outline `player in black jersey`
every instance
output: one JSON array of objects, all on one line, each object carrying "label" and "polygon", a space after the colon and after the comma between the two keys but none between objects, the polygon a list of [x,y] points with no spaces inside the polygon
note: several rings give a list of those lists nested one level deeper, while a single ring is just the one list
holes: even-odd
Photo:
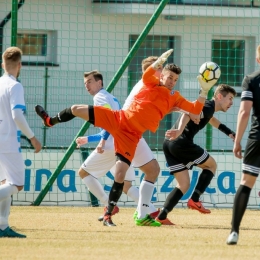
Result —
[{"label": "player in black jersey", "polygon": [[[237,244],[239,232],[239,227],[248,203],[251,190],[253,187],[260,172],[260,70],[258,70],[249,75],[245,76],[242,83],[242,87],[241,100],[237,123],[237,132],[234,143],[233,152],[236,157],[242,159],[242,152],[241,141],[247,126],[251,111],[252,109],[251,126],[245,149],[242,167],[242,173],[240,185],[235,195],[233,208],[231,232],[226,242],[229,245]],[[260,44],[256,50],[256,60],[260,65]]]},{"label": "player in black jersey", "polygon": [[233,88],[225,84],[220,84],[216,89],[212,100],[206,100],[204,107],[200,115],[200,120],[198,124],[192,121],[189,115],[183,113],[172,128],[165,133],[166,138],[163,145],[163,148],[167,163],[171,174],[173,174],[177,182],[175,189],[167,196],[166,201],[156,220],[165,225],[174,225],[167,217],[167,214],[173,209],[190,187],[190,179],[188,170],[196,165],[202,169],[198,182],[192,195],[188,202],[188,207],[199,211],[202,213],[210,213],[210,210],[206,209],[199,200],[200,196],[205,190],[214,176],[217,166],[215,160],[209,155],[207,151],[194,143],[193,139],[195,135],[209,123],[221,131],[234,140],[235,133],[213,116],[215,112],[220,111],[226,112],[232,105],[236,92]]}]

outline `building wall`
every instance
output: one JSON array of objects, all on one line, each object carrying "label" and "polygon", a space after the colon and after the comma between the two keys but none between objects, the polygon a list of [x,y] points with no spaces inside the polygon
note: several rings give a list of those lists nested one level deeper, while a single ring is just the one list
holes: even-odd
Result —
[{"label": "building wall", "polygon": [[[18,13],[18,30],[30,30],[57,31],[57,46],[53,46],[53,62],[57,63],[59,67],[49,67],[48,72],[48,111],[55,113],[62,109],[75,103],[92,103],[92,98],[88,96],[84,89],[82,73],[93,69],[98,69],[105,75],[104,84],[108,85],[129,52],[129,35],[141,33],[157,5],[133,4],[134,5],[118,4],[114,7],[106,8],[105,4],[94,4],[90,0],[64,1],[54,0],[50,1],[46,0],[39,1],[27,0]],[[247,8],[243,13],[243,8],[227,8],[202,6],[198,16],[198,8],[190,5],[180,6],[168,5],[151,30],[149,35],[167,35],[176,36],[179,41],[174,51],[174,60],[183,70],[178,87],[185,97],[192,100],[196,99],[199,87],[195,79],[200,65],[211,58],[211,40],[215,37],[226,39],[246,39],[245,74],[257,69],[257,65],[254,59],[255,48],[260,42],[258,9]],[[45,67],[24,66],[20,79],[25,87],[26,99],[28,106],[28,119],[35,128],[36,133],[42,136],[41,124],[34,114],[33,107],[36,103],[42,104],[45,88]],[[84,122],[77,119],[73,124],[73,128],[61,126],[47,132],[47,145],[51,146],[56,142],[67,147]],[[228,114],[219,113],[218,118],[235,130],[236,119],[239,103],[238,97]],[[127,95],[127,69],[113,92],[119,99],[123,103]],[[231,149],[232,141],[227,141],[220,132],[219,139],[213,139],[213,149]],[[4,49],[9,46],[11,39],[11,20],[4,28]],[[10,11],[11,4],[0,2],[0,20]],[[182,20],[166,20],[164,15],[171,15],[185,18]],[[201,132],[198,137],[204,142],[205,132]],[[213,130],[213,136],[218,137],[218,131]]]}]

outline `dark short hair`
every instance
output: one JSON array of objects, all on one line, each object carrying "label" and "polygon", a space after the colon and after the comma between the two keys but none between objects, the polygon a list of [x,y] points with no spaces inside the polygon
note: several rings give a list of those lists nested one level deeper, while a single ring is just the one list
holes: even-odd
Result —
[{"label": "dark short hair", "polygon": [[226,84],[219,84],[216,89],[214,93],[214,98],[216,98],[216,97],[219,93],[223,95],[222,96],[226,97],[226,95],[230,93],[234,95],[232,96],[236,96],[237,94],[235,90],[235,89],[230,86]]},{"label": "dark short hair", "polygon": [[84,72],[84,78],[89,77],[87,76],[93,75],[93,76],[95,80],[96,81],[101,80],[102,84],[103,87],[103,77],[101,73],[97,70],[94,70],[89,72]]},{"label": "dark short hair", "polygon": [[165,64],[167,65],[163,68],[163,72],[166,71],[171,71],[178,75],[181,74],[182,71],[180,67],[179,68],[176,64],[170,63],[172,64]]}]

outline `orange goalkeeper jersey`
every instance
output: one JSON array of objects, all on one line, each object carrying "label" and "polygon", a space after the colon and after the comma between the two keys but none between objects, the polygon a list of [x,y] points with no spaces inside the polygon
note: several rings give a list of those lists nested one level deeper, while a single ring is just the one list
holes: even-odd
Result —
[{"label": "orange goalkeeper jersey", "polygon": [[147,130],[154,132],[158,129],[159,123],[163,118],[173,107],[177,107],[194,114],[199,114],[202,110],[204,105],[198,101],[193,102],[189,101],[182,97],[178,91],[170,90],[164,86],[159,86],[159,79],[154,75],[155,71],[151,66],[146,69],[143,75],[143,81],[144,85],[138,94],[134,98],[129,108],[124,111],[125,116],[129,124],[137,130],[141,132],[145,132]]}]

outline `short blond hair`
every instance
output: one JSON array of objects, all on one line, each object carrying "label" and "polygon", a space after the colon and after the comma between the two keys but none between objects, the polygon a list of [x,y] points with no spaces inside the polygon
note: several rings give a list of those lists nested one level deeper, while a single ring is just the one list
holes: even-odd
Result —
[{"label": "short blond hair", "polygon": [[149,57],[142,60],[142,72],[145,72],[146,69],[158,59],[158,56],[149,56]]},{"label": "short blond hair", "polygon": [[260,45],[258,45],[256,49],[256,59],[257,57],[260,61]]},{"label": "short blond hair", "polygon": [[2,55],[2,59],[6,69],[12,68],[17,66],[21,61],[22,55],[22,50],[20,48],[16,47],[10,47],[6,49]]}]

